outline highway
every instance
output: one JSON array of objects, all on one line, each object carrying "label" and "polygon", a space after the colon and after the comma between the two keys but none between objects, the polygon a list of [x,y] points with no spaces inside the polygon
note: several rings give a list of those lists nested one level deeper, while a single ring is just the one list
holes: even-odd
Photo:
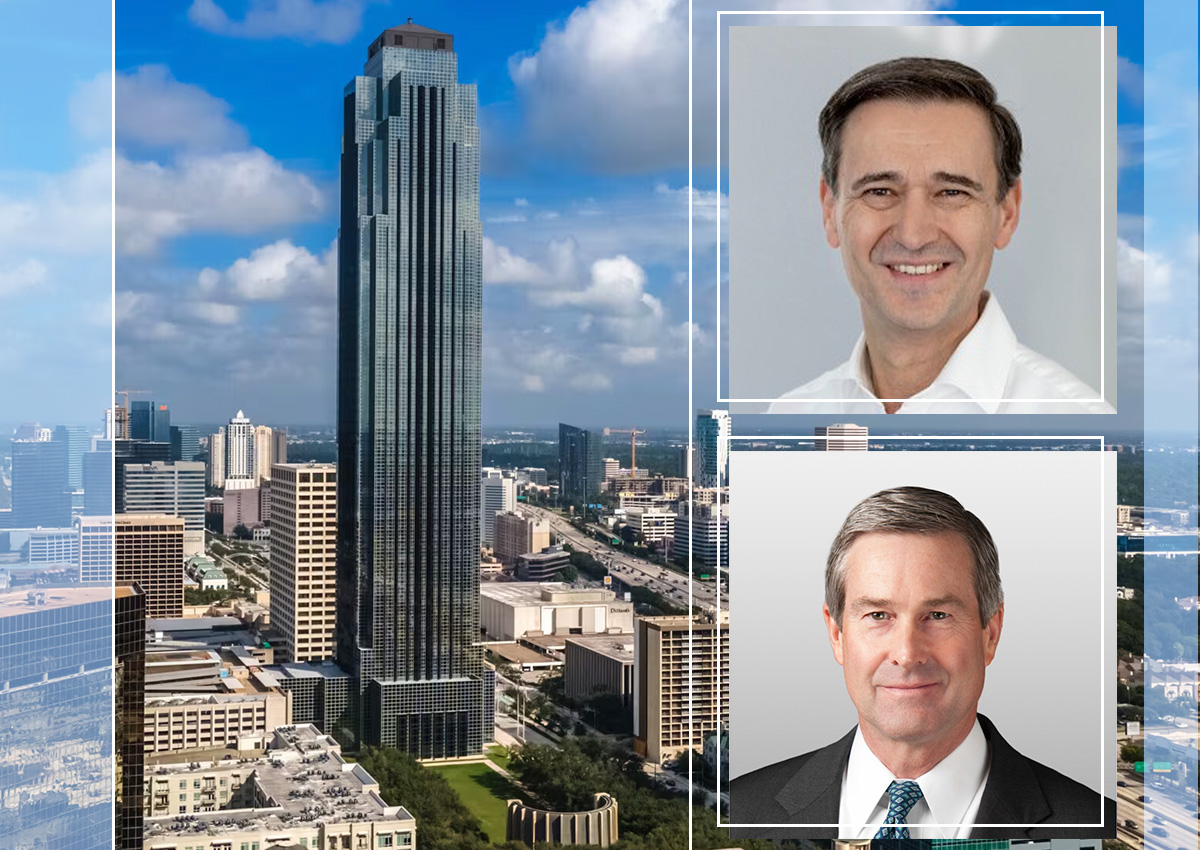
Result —
[{"label": "highway", "polygon": [[[1195,850],[1197,843],[1197,828],[1200,822],[1195,816],[1195,799],[1189,802],[1185,791],[1144,785],[1140,774],[1118,773],[1118,780],[1127,784],[1117,788],[1119,836],[1128,843],[1158,850]],[[1126,818],[1138,824],[1132,832],[1125,827]],[[1150,803],[1139,802],[1139,796],[1149,796]],[[1155,830],[1162,831],[1165,835],[1156,834]]]},{"label": "highway", "polygon": [[[618,550],[579,531],[568,521],[555,512],[526,504],[523,508],[541,518],[548,520],[555,535],[574,550],[588,553],[604,564],[615,578],[631,586],[644,586],[658,593],[669,601],[681,607],[688,606],[688,576]],[[717,591],[716,584],[697,580],[693,584],[694,600],[697,605],[710,609],[715,608]],[[722,595],[720,607],[724,610],[728,608],[727,596]]]}]

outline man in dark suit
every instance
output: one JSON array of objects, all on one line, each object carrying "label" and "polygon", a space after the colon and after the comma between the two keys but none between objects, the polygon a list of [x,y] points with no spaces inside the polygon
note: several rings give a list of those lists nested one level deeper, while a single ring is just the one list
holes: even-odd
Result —
[{"label": "man in dark suit", "polygon": [[[733,829],[733,837],[814,838],[986,838],[1115,837],[1115,802],[1012,749],[988,719],[977,713],[986,667],[994,657],[1003,625],[1004,605],[995,546],[985,525],[950,495],[926,488],[901,487],[874,494],[852,509],[831,547],[826,570],[824,615],[835,659],[843,667],[847,689],[859,715],[859,725],[836,744],[759,769],[730,782],[730,823],[821,824],[818,828]],[[1053,825],[1099,823],[1103,807],[1103,827],[1057,827]]]}]

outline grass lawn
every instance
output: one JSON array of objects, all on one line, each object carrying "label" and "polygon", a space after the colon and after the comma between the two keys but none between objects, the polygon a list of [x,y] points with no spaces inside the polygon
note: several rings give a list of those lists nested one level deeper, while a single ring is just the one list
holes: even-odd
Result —
[{"label": "grass lawn", "polygon": [[433,768],[442,774],[458,794],[463,803],[480,821],[488,839],[494,843],[502,843],[505,839],[506,817],[506,800],[521,796],[520,792],[505,778],[483,763],[441,766]]},{"label": "grass lawn", "polygon": [[486,754],[491,761],[507,771],[510,759],[509,749],[501,745],[498,745],[487,748]]}]

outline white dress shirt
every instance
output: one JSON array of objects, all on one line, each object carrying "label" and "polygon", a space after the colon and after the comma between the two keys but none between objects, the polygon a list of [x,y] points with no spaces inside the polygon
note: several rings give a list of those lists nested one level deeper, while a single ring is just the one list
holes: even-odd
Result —
[{"label": "white dress shirt", "polygon": [[[1060,365],[1020,344],[995,297],[988,294],[979,318],[932,384],[904,401],[898,412],[909,414],[948,413],[1116,413],[1094,390]],[[770,406],[769,413],[819,413],[884,414],[885,409],[872,390],[864,335],[860,335],[848,361],[806,384],[788,392]],[[837,400],[819,402],[813,399]]]},{"label": "white dress shirt", "polygon": [[977,718],[972,730],[959,746],[929,771],[918,777],[896,777],[884,766],[866,744],[860,727],[856,732],[842,782],[838,834],[840,838],[873,838],[885,821],[889,802],[888,787],[896,779],[911,779],[919,783],[923,796],[905,818],[910,825],[930,824],[959,825],[938,827],[910,826],[910,839],[969,838],[989,774],[989,752],[987,742]]}]

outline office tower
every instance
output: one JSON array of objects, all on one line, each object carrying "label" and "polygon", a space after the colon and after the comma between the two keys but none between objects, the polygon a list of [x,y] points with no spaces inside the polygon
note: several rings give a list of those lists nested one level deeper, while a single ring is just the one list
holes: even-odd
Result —
[{"label": "office tower", "polygon": [[134,401],[129,404],[128,430],[130,439],[157,442],[170,442],[170,413],[168,405],[149,401]]},{"label": "office tower", "polygon": [[319,661],[333,657],[336,609],[337,473],[334,464],[276,464],[271,470],[270,478],[272,497],[270,528],[270,611],[272,629],[282,637],[282,642],[274,644],[276,662]]},{"label": "office tower", "polygon": [[[474,85],[459,85],[452,35],[410,24],[385,30],[370,46],[364,72],[345,87],[341,170],[342,208],[338,242],[338,521],[337,660],[357,678],[362,743],[393,746],[423,758],[478,753],[493,731],[493,673],[484,670],[479,649],[479,533],[481,310],[481,226],[479,220],[479,136]],[[345,725],[333,733],[349,738]]]},{"label": "office tower", "polygon": [[674,522],[673,535],[672,558],[686,563],[690,547],[692,563],[728,569],[729,564],[729,548],[728,544],[729,522],[723,511],[728,506],[722,503],[720,511],[715,504],[702,504],[693,500],[690,517],[687,502],[681,502],[678,514]]},{"label": "office tower", "polygon": [[564,502],[589,502],[600,492],[604,479],[604,468],[602,459],[601,438],[599,433],[560,423],[559,430],[559,473],[560,499]]},{"label": "office tower", "polygon": [[697,486],[709,488],[714,487],[722,487],[728,485],[729,439],[731,432],[731,422],[729,412],[722,410],[699,410],[697,414],[694,445],[695,449],[696,468],[694,479]]},{"label": "office tower", "polygon": [[111,441],[98,441],[98,443],[107,443],[107,450],[88,451],[83,454],[82,462],[84,497],[83,513],[90,516],[110,515],[114,512],[113,493],[113,468],[114,458]]},{"label": "office tower", "polygon": [[529,483],[543,487],[547,486],[548,482],[548,476],[545,468],[537,467],[524,467],[519,471],[526,475]]},{"label": "office tower", "polygon": [[821,451],[868,451],[868,427],[851,424],[834,424],[829,426],[819,426],[814,429],[814,436],[827,438],[814,441],[814,450]]},{"label": "office tower", "polygon": [[146,464],[127,464],[124,469],[124,489],[123,512],[127,514],[163,514],[182,518],[185,522],[184,545],[184,558],[204,553],[205,477],[204,464],[197,462],[165,463],[160,461]]},{"label": "office tower", "polygon": [[113,734],[114,618],[111,586],[45,586],[0,592],[0,730],[4,743],[0,747],[0,848],[63,848],[99,850],[113,846]]},{"label": "office tower", "polygon": [[11,524],[13,528],[68,527],[71,521],[71,500],[68,488],[68,462],[67,443],[54,441],[14,440],[11,444],[11,495],[12,507]]},{"label": "office tower", "polygon": [[208,468],[209,476],[209,486],[216,488],[223,488],[225,483],[225,447],[226,441],[225,428],[221,427],[218,432],[210,436]]},{"label": "office tower", "polygon": [[112,513],[124,513],[125,467],[129,464],[142,464],[169,461],[170,443],[129,440],[115,440],[113,444],[114,452],[114,483],[113,496],[115,502]]},{"label": "office tower", "polygon": [[262,425],[253,427],[253,449],[255,486],[260,486],[263,481],[269,480],[271,471],[272,461],[273,432],[269,426]]},{"label": "office tower", "polygon": [[98,516],[83,516],[79,518],[79,579],[82,584],[98,584],[111,585],[113,581],[113,555],[114,551],[113,528],[113,517],[111,513]]},{"label": "office tower", "polygon": [[481,472],[480,487],[480,537],[481,545],[490,546],[494,545],[494,529],[495,519],[498,512],[514,510],[516,503],[516,482],[514,478],[498,475],[489,475],[486,469]]},{"label": "office tower", "polygon": [[619,473],[620,465],[618,459],[605,457],[603,460],[604,468],[604,480],[617,477]]},{"label": "office tower", "polygon": [[171,425],[170,432],[171,453],[169,458],[173,461],[194,461],[200,452],[199,431],[195,426],[187,425]]},{"label": "office tower", "polygon": [[115,578],[117,582],[137,582],[146,596],[146,617],[151,618],[182,617],[183,596],[184,532],[186,522],[181,518],[162,515],[140,514],[119,514],[114,517]]},{"label": "office tower", "polygon": [[548,520],[527,517],[512,511],[506,511],[495,515],[494,534],[494,556],[506,566],[515,565],[518,556],[529,553],[537,553],[550,546],[550,526]]},{"label": "office tower", "polygon": [[52,437],[53,441],[66,443],[67,449],[67,486],[69,490],[76,490],[83,487],[83,478],[82,465],[84,453],[90,449],[91,437],[88,430],[85,426],[72,425],[60,425],[55,428]]},{"label": "office tower", "polygon": [[121,583],[114,588],[116,677],[116,705],[119,709],[116,750],[116,849],[121,850],[140,850],[143,846],[143,794],[145,753],[144,720],[146,600],[138,585],[133,583]]},{"label": "office tower", "polygon": [[698,616],[639,617],[635,622],[634,665],[634,749],[649,762],[660,763],[666,758],[690,749],[702,749],[704,740],[718,729],[728,727],[728,624],[708,621]]},{"label": "office tower", "polygon": [[272,429],[270,458],[271,456],[271,464],[284,463],[288,463],[287,452],[287,444],[288,432],[286,428],[277,427]]},{"label": "office tower", "polygon": [[35,422],[31,423],[27,422],[18,426],[11,439],[17,441],[45,442],[51,440],[51,433],[50,429],[41,427],[39,423]]},{"label": "office tower", "polygon": [[255,471],[255,459],[254,428],[240,409],[237,414],[224,429],[224,488],[228,490],[252,488],[256,486]]}]

